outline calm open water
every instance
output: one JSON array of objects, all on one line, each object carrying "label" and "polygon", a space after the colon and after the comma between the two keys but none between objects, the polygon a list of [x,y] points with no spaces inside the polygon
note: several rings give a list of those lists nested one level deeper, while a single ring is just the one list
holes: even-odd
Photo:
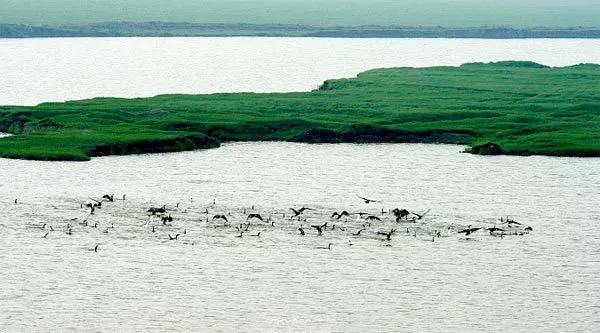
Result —
[{"label": "calm open water", "polygon": [[475,61],[530,60],[553,66],[563,66],[586,62],[600,63],[600,40],[555,39],[505,40],[460,39],[347,39],[319,38],[241,38],[65,38],[43,39],[0,39],[0,105],[15,104],[29,105],[50,101],[61,101],[102,96],[137,97],[168,93],[187,93],[301,91],[314,89],[326,79],[356,76],[361,71],[379,67],[455,65]]},{"label": "calm open water", "polygon": [[[84,331],[223,331],[380,332],[403,331],[442,332],[523,332],[552,331],[591,332],[600,328],[600,159],[533,157],[483,157],[459,153],[464,147],[448,145],[313,145],[286,143],[236,143],[212,150],[166,154],[95,158],[85,163],[23,161],[0,159],[0,290],[0,332]],[[600,42],[592,40],[442,40],[214,38],[64,39],[0,40],[0,104],[29,104],[97,96],[145,96],[168,92],[283,91],[314,89],[324,79],[349,76],[373,67],[437,65],[489,60],[528,59],[555,66],[600,61]],[[531,234],[499,238],[480,231],[467,240],[456,231],[469,225],[491,227],[504,214],[533,227]],[[389,214],[380,216],[380,211],[398,207],[421,213],[432,209],[420,223],[394,223]],[[356,217],[331,221],[330,213],[343,210],[366,212],[382,217],[357,236],[353,236],[366,222]],[[91,216],[80,205],[106,193],[127,194],[127,200],[106,203]],[[168,226],[146,216],[147,208],[166,204],[175,220]],[[242,239],[235,228],[251,211],[270,218],[274,225],[255,221]],[[288,207],[314,207],[305,214],[306,221],[290,220]],[[326,223],[338,227],[319,236],[310,225]],[[227,214],[233,225],[226,227],[210,218],[217,213]],[[390,242],[376,232],[398,229]],[[363,204],[356,195],[379,199],[379,203]],[[301,223],[307,231],[303,238],[296,229]],[[442,236],[431,242],[431,233],[441,231]],[[170,241],[168,236],[180,233],[178,241]],[[72,235],[65,234],[67,224],[72,224]],[[316,249],[332,242],[331,250]]]},{"label": "calm open water", "polygon": [[[512,332],[553,331],[590,332],[600,326],[600,260],[600,159],[529,157],[485,157],[460,154],[462,147],[441,145],[312,145],[288,143],[227,144],[214,150],[167,154],[96,158],[86,163],[64,163],[0,160],[0,254],[4,267],[0,272],[0,331],[45,331],[58,328],[65,331],[317,331],[425,331],[501,331]],[[363,222],[354,219],[331,221],[327,215],[334,211],[370,212],[378,216],[381,208],[402,207],[419,212],[432,209],[421,223],[393,223],[387,215],[356,237],[352,236]],[[534,227],[532,234],[499,238],[478,231],[468,243],[455,231],[468,224],[489,227],[503,214]],[[205,208],[211,214],[226,213],[234,226],[245,221],[244,209],[271,217],[276,226],[255,222],[247,234],[261,233],[260,237],[235,238],[238,233],[233,227],[217,228],[221,222],[206,222]],[[91,217],[79,204],[106,193],[127,194],[127,200],[107,203]],[[172,209],[173,223],[169,227],[146,217],[146,208],[163,204]],[[303,204],[318,210],[306,212],[307,222],[285,219],[281,214]],[[308,226],[329,221],[339,226],[320,237]],[[388,243],[375,233],[393,227],[400,231]],[[428,230],[443,230],[443,236],[431,243]],[[357,194],[383,201],[366,205],[359,200]],[[302,223],[308,231],[303,238],[296,229]],[[74,224],[72,236],[65,233],[66,223]],[[85,218],[98,228],[78,225]],[[183,234],[178,241],[169,241],[167,235]],[[332,251],[315,249],[333,242]],[[90,249],[100,243],[97,254]],[[446,224],[458,227],[447,231]]]}]

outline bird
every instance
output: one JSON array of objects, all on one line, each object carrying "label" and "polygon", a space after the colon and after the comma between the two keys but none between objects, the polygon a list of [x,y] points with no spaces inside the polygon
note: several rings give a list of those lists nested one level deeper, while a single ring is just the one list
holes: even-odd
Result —
[{"label": "bird", "polygon": [[18,199],[15,199],[14,202],[16,205],[18,203]]},{"label": "bird", "polygon": [[260,237],[261,232],[259,232],[255,235],[249,235],[255,237]]},{"label": "bird", "polygon": [[372,202],[378,202],[378,201],[370,199],[365,198],[357,195],[357,197],[363,200],[365,204],[368,204]]},{"label": "bird", "polygon": [[322,234],[323,229],[326,228],[327,224],[326,222],[325,224],[321,225],[311,225],[311,227],[316,229],[318,233],[317,236],[321,236]]},{"label": "bird", "polygon": [[166,208],[164,204],[161,208],[151,207],[147,210],[147,212],[153,214],[151,215],[161,214],[166,212]]},{"label": "bird", "polygon": [[97,244],[94,248],[94,252],[97,252],[98,250],[99,244]]},{"label": "bird", "polygon": [[300,233],[300,235],[304,236],[305,234],[305,232],[301,224],[299,228],[298,229],[298,230]]},{"label": "bird", "polygon": [[430,209],[428,210],[422,214],[418,214],[413,212],[411,213],[416,216],[418,220],[421,220],[426,214],[430,212]]},{"label": "bird", "polygon": [[391,236],[396,232],[395,229],[390,230],[392,231],[385,233],[387,232],[380,232],[382,231],[377,232],[378,235],[382,235],[386,236],[386,240],[389,241],[391,240]]},{"label": "bird", "polygon": [[341,217],[346,216],[346,217],[350,215],[347,211],[346,212],[345,210],[340,213],[334,212],[331,216],[331,218],[335,218],[339,220]]},{"label": "bird", "polygon": [[471,228],[471,225],[469,225],[468,228],[462,230],[457,233],[465,233],[465,235],[470,235],[470,234],[475,232],[483,228],[478,227],[476,228]]},{"label": "bird", "polygon": [[217,219],[221,219],[225,221],[226,222],[228,222],[228,220],[226,216],[222,214],[216,214],[218,215],[214,215],[212,219],[214,220]]},{"label": "bird", "polygon": [[359,229],[359,230],[351,235],[355,236],[359,236],[363,230],[366,230],[364,229]]},{"label": "bird", "polygon": [[166,216],[162,216],[161,218],[161,222],[164,224],[162,225],[166,225],[167,222],[172,222],[173,220],[172,216],[170,215]]},{"label": "bird", "polygon": [[177,240],[177,239],[180,235],[181,234],[176,234],[174,237],[169,234],[168,235],[170,240]]},{"label": "bird", "polygon": [[47,238],[47,237],[49,233],[50,232],[46,232],[44,235],[44,236],[41,237],[43,238]]},{"label": "bird", "polygon": [[252,218],[256,218],[262,221],[264,221],[261,215],[256,213],[252,213],[247,216],[247,220],[251,219]]},{"label": "bird", "polygon": [[113,202],[114,200],[114,194],[110,195],[106,194],[102,196],[102,198],[108,200],[109,202]]},{"label": "bird", "polygon": [[403,218],[409,215],[410,213],[405,209],[401,209],[395,208],[392,212],[396,218],[396,222],[398,222]]},{"label": "bird", "polygon": [[317,247],[317,249],[324,249],[331,250],[331,245],[334,243],[329,243],[327,247]]},{"label": "bird", "polygon": [[381,221],[381,218],[378,217],[373,215],[369,215],[371,216],[366,217],[366,220],[374,220]]},{"label": "bird", "polygon": [[533,231],[533,228],[531,226],[527,226],[524,230],[527,231]]},{"label": "bird", "polygon": [[311,210],[312,209],[305,207],[303,207],[297,210],[293,208],[290,208],[290,210],[292,210],[294,214],[292,217],[296,217],[300,215],[305,211],[307,210]]},{"label": "bird", "polygon": [[485,229],[488,230],[490,233],[491,234],[495,232],[499,232],[498,231],[502,232],[506,231],[504,229],[495,227],[493,227]]},{"label": "bird", "polygon": [[241,231],[239,235],[238,235],[234,237],[241,238],[243,237],[243,231]]}]

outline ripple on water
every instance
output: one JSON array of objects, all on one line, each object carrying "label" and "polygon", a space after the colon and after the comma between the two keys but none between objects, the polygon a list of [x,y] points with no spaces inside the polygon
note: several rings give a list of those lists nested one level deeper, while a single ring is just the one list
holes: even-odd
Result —
[{"label": "ripple on water", "polygon": [[[598,326],[599,285],[597,280],[600,226],[595,222],[600,214],[600,159],[496,156],[488,157],[459,154],[463,147],[440,145],[312,145],[285,143],[235,143],[213,150],[165,154],[95,158],[86,163],[41,162],[0,159],[0,256],[6,268],[0,274],[0,331],[43,331],[58,327],[75,331],[207,330],[214,331],[397,331],[400,326],[408,331],[589,331]],[[347,231],[327,231],[319,238],[308,225],[328,221],[333,210],[380,212],[381,208],[401,207],[421,212],[431,209],[424,224],[403,223],[387,248],[376,230],[388,231],[394,224],[386,215],[383,222],[359,237],[350,236],[365,223],[354,219],[333,222]],[[447,226],[490,225],[503,214],[535,227],[530,235],[499,238],[475,234],[476,242],[464,241],[450,229],[432,243],[427,233]],[[260,231],[262,236],[237,238],[234,228],[214,228],[219,222],[207,221],[202,211],[230,213],[235,224],[245,222],[243,211],[251,208],[275,220],[275,227],[255,221],[251,234]],[[146,226],[145,208],[166,204],[171,207],[179,202],[172,226],[164,226],[156,219]],[[78,204],[106,193],[127,194],[127,200],[106,204],[91,217]],[[298,223],[280,215],[303,205],[317,209],[307,214],[305,238],[297,234]],[[56,231],[43,238],[42,223],[52,224]],[[366,205],[356,198],[356,194],[383,201]],[[82,219],[98,224],[98,228],[80,226]],[[183,234],[177,242],[168,240],[167,234]],[[332,251],[315,249],[333,241]],[[65,234],[66,223],[73,224],[73,235]]]}]

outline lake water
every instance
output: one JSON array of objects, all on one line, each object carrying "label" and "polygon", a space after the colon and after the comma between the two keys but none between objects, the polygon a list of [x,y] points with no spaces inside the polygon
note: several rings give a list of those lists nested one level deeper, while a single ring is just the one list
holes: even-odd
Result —
[{"label": "lake water", "polygon": [[[463,155],[461,146],[401,144],[371,145],[314,145],[287,143],[234,143],[212,150],[165,154],[93,158],[90,162],[41,162],[0,159],[0,263],[0,332],[105,331],[392,332],[521,332],[546,331],[591,332],[600,327],[600,159]],[[117,38],[95,39],[54,39],[0,40],[0,104],[26,104],[100,96],[145,96],[163,93],[186,92],[310,90],[327,78],[352,76],[372,67],[451,65],[472,61],[524,59],[557,66],[600,61],[600,41],[589,40],[462,40],[251,38]],[[468,236],[457,232],[470,225],[487,228],[497,225],[512,233],[530,225],[534,231],[521,235],[493,236],[482,230]],[[81,205],[108,192],[127,199],[105,204],[92,215]],[[387,210],[398,207],[418,213],[429,212],[422,220],[395,222]],[[146,209],[165,205],[175,220],[167,225],[147,216]],[[330,218],[332,211],[368,212],[383,220],[370,222],[355,215],[340,220]],[[253,221],[241,239],[236,229],[249,213],[259,213],[270,222]],[[302,216],[307,220],[290,219],[291,207],[313,207]],[[499,223],[499,217],[508,215],[525,225],[512,228]],[[329,223],[321,237],[311,225]],[[225,214],[232,224],[225,226],[214,214]],[[387,232],[396,229],[389,242],[376,232]],[[380,200],[366,205],[357,195]],[[301,236],[297,229],[301,224],[307,235]],[[317,249],[333,243],[331,250]]]},{"label": "lake water", "polygon": [[[0,160],[0,254],[4,267],[1,271],[0,331],[45,331],[58,328],[62,331],[303,331],[318,332],[413,331],[436,332],[446,331],[515,332],[550,331],[590,332],[600,326],[600,259],[600,159],[529,157],[483,157],[459,153],[464,147],[443,145],[314,145],[287,143],[239,143],[212,150],[166,154],[98,158],[82,163]],[[405,208],[419,213],[432,209],[421,221],[395,223],[387,213],[358,236],[352,236],[366,222],[353,215],[350,219],[330,220],[332,211],[367,212],[380,216],[380,209]],[[467,225],[490,227],[504,214],[535,229],[524,236],[493,237],[482,230],[472,235],[472,242],[456,232]],[[269,216],[275,225],[255,221],[242,239],[236,230],[211,219],[213,214],[225,213],[234,226],[247,221],[244,211]],[[91,216],[80,204],[105,193],[126,194],[126,200],[106,203]],[[146,208],[166,204],[175,220],[168,227],[146,216]],[[306,221],[289,220],[290,208],[304,205],[316,209],[305,213]],[[319,237],[309,225],[326,223],[338,225]],[[388,243],[376,231],[399,230]],[[365,205],[356,195],[382,200]],[[439,230],[443,236],[431,241],[432,231]],[[297,229],[303,223],[307,236],[300,236]],[[73,224],[73,235],[65,234],[67,224]],[[332,251],[317,249],[332,242]],[[176,242],[168,239],[177,233],[182,234]],[[89,227],[78,224],[87,218]]]},{"label": "lake water", "polygon": [[554,39],[522,40],[442,39],[350,39],[308,38],[253,38],[66,38],[44,39],[0,39],[0,105],[13,104],[35,104],[48,101],[59,101],[106,96],[129,97],[151,96],[166,93],[205,93],[251,91],[257,92],[313,90],[326,79],[354,76],[361,71],[379,67],[412,66],[459,65],[466,62],[509,60],[530,60],[553,66],[561,66],[587,62],[600,63],[600,40]]}]

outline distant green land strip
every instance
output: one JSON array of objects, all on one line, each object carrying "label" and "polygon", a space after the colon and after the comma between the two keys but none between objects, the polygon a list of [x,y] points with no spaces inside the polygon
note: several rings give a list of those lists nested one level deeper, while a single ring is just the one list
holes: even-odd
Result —
[{"label": "distant green land strip", "polygon": [[449,27],[410,27],[388,26],[354,26],[324,27],[301,25],[263,24],[205,24],[183,23],[145,22],[111,22],[80,25],[37,26],[18,24],[0,24],[0,38],[37,38],[60,37],[163,37],[186,36],[261,36],[284,37],[328,37],[351,38],[475,38],[504,39],[529,38],[600,38],[600,28],[524,28],[490,27],[457,28]]},{"label": "distant green land strip", "polygon": [[0,138],[0,157],[47,160],[87,160],[93,156],[178,151],[217,147],[223,141],[286,141],[320,143],[352,142],[356,143],[399,142],[450,143],[471,145],[473,153],[600,157],[600,65],[584,64],[569,67],[553,68],[530,62],[507,61],[487,64],[467,64],[457,67],[403,68],[375,69],[359,74],[356,78],[328,80],[316,91],[290,93],[236,93],[201,95],[162,95],[150,98],[99,98],[61,103],[44,103],[34,107],[14,106],[0,106],[0,132],[9,132],[14,136]]}]

